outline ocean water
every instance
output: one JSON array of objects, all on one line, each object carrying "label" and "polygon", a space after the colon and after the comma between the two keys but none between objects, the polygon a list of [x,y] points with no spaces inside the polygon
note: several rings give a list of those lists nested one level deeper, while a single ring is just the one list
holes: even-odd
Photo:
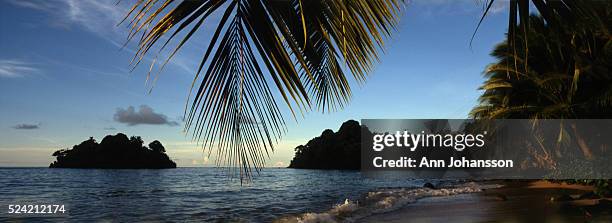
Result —
[{"label": "ocean water", "polygon": [[[421,180],[398,179],[390,180],[364,178],[358,171],[339,171],[280,169],[266,169],[248,185],[241,185],[239,180],[228,178],[222,170],[215,168],[185,168],[154,170],[109,170],[87,169],[11,168],[0,168],[0,222],[25,220],[87,222],[93,221],[124,222],[145,221],[162,222],[270,222],[275,220],[292,221],[306,221],[321,218],[332,218],[366,208],[387,208],[412,201],[422,195],[440,196],[450,195],[456,192],[435,190],[419,188],[425,183]],[[52,204],[65,205],[66,213],[53,215],[16,215],[7,213],[9,204]],[[476,187],[471,186],[465,191],[457,191],[457,193],[470,192]]]}]

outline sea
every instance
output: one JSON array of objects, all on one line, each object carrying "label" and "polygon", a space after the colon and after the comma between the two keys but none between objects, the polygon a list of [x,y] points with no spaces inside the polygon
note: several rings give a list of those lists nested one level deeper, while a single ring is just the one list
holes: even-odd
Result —
[{"label": "sea", "polygon": [[[317,170],[307,170],[280,168],[266,168],[254,176],[251,182],[246,183],[231,177],[221,168],[191,168],[132,170],[86,169],[14,168],[0,168],[0,222],[221,222],[278,222],[357,221],[362,217],[394,210],[423,197],[436,196],[446,196],[480,191],[482,185],[474,183],[431,181],[408,179],[376,179],[363,176],[359,171]],[[9,214],[9,205],[64,205],[64,213],[40,214]],[[436,189],[422,187],[427,182],[442,186]]]}]

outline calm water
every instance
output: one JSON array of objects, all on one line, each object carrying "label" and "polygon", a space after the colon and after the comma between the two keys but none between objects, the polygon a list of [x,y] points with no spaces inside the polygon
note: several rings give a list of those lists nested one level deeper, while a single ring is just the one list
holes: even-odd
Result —
[{"label": "calm water", "polygon": [[64,204],[66,208],[66,215],[50,219],[56,221],[72,221],[79,222],[97,220],[132,222],[137,221],[151,221],[198,222],[205,221],[222,222],[229,221],[268,222],[283,216],[292,215],[309,212],[323,212],[347,199],[356,200],[363,196],[366,192],[385,187],[410,187],[423,185],[421,181],[398,180],[386,181],[365,178],[357,171],[333,171],[278,169],[265,169],[261,175],[257,176],[252,184],[240,187],[240,181],[228,179],[221,170],[212,168],[183,168],[159,170],[107,170],[24,168],[0,168],[0,203],[1,207],[0,222],[8,220],[49,220],[49,218],[7,218],[8,204]]}]

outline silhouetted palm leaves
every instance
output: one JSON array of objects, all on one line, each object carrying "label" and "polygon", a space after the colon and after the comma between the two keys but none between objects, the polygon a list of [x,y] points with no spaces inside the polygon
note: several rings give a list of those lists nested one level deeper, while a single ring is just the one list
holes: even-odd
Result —
[{"label": "silhouetted palm leaves", "polygon": [[[484,92],[480,99],[481,105],[472,110],[472,116],[480,118],[530,118],[539,119],[562,118],[600,118],[609,117],[612,106],[612,37],[608,34],[612,26],[612,3],[604,1],[590,3],[599,18],[607,18],[603,26],[599,23],[594,23],[587,17],[581,18],[572,23],[563,24],[563,30],[571,31],[571,43],[565,41],[567,36],[559,35],[557,29],[540,17],[532,16],[526,38],[520,38],[514,41],[520,44],[529,43],[527,50],[520,48],[513,50],[508,42],[513,42],[508,36],[508,41],[498,46],[491,54],[499,60],[487,68],[484,75],[488,78],[481,88]],[[520,30],[520,25],[515,28]]]},{"label": "silhouetted palm leaves", "polygon": [[[540,17],[532,16],[525,38],[520,38],[514,41],[520,44],[529,41],[526,51],[522,48],[510,49],[510,38],[495,49],[491,54],[499,60],[487,68],[485,72],[486,81],[481,88],[484,92],[480,99],[480,105],[472,109],[471,116],[483,119],[504,119],[510,118],[533,119],[534,128],[540,119],[579,119],[608,118],[612,117],[612,61],[612,38],[609,34],[612,24],[612,2],[606,1],[592,2],[598,16],[607,19],[604,24],[594,23],[587,17],[581,18],[572,23],[563,24],[563,29],[571,32],[571,42],[566,41],[567,36],[559,35],[557,29]],[[560,121],[557,136],[553,136],[558,144],[567,144],[572,137],[585,159],[592,159],[597,156],[596,150],[600,145],[587,145],[586,136],[594,136],[598,134],[586,134],[592,126],[579,126],[572,120]],[[556,149],[562,148],[556,145]]]},{"label": "silhouetted palm leaves", "polygon": [[[598,30],[605,30],[609,36],[609,24],[610,18],[606,17],[601,14],[600,3],[606,1],[590,0],[509,0],[508,47],[508,52],[516,55],[520,47],[525,56],[522,64],[523,69],[528,66],[529,53],[528,46],[530,41],[521,41],[518,39],[529,40],[523,37],[528,33],[530,24],[528,21],[530,18],[530,2],[534,5],[541,17],[547,24],[557,40],[564,44],[568,45],[572,44],[574,31],[573,29],[568,29],[567,24],[583,23]],[[490,11],[494,3],[501,0],[484,0],[485,10],[478,25],[479,26]],[[513,60],[512,63],[519,63],[519,60]],[[478,28],[476,28],[475,35]]]},{"label": "silhouetted palm leaves", "polygon": [[[294,116],[315,107],[324,112],[342,108],[352,94],[347,76],[352,76],[358,81],[364,81],[373,64],[378,60],[378,52],[397,23],[402,0],[190,0],[176,2],[172,0],[138,0],[125,18],[131,28],[129,39],[139,36],[137,53],[134,58],[134,66],[138,65],[158,41],[163,40],[162,49],[178,36],[182,37],[163,64],[162,68],[212,15],[222,14],[205,52],[193,81],[190,93],[191,102],[186,105],[186,131],[193,130],[195,139],[202,142],[205,149],[214,145],[218,150],[217,165],[240,166],[240,176],[251,176],[251,166],[257,170],[263,166],[265,157],[285,130],[285,123],[272,90],[276,88]],[[575,22],[579,18],[588,18],[594,24],[605,27],[609,19],[596,14],[593,6],[582,0],[561,0],[557,1],[531,0],[563,44],[572,43],[572,31],[565,28],[562,24]],[[510,0],[509,38],[507,50],[518,58],[516,50],[522,48],[525,56],[521,67],[527,69],[529,62],[528,40],[517,43],[529,28],[529,0]],[[484,19],[495,0],[485,1]],[[519,60],[513,60],[513,69],[518,67]],[[520,22],[520,29],[515,29],[518,23],[517,18]],[[169,38],[161,40],[165,34]]]},{"label": "silhouetted palm leaves", "polygon": [[168,58],[169,60],[214,12],[221,12],[222,16],[203,56],[192,86],[193,100],[186,110],[186,130],[194,129],[194,139],[204,142],[204,148],[215,146],[217,150],[217,164],[222,165],[240,167],[240,176],[251,176],[251,166],[257,170],[264,165],[264,159],[273,148],[275,142],[285,130],[285,123],[271,88],[276,88],[294,116],[315,107],[323,111],[330,111],[342,107],[352,95],[347,76],[349,72],[357,81],[363,81],[377,59],[385,38],[389,36],[397,22],[400,5],[398,0],[371,1],[365,0],[337,1],[317,1],[295,0],[279,1],[257,0],[253,1],[245,0],[227,1],[223,0],[183,1],[173,5],[173,1],[146,0],[136,2],[127,17],[131,26],[130,39],[142,33],[138,42],[139,47],[134,60],[136,65],[142,60],[147,52],[166,34],[170,35],[161,48],[179,35],[184,35]]}]

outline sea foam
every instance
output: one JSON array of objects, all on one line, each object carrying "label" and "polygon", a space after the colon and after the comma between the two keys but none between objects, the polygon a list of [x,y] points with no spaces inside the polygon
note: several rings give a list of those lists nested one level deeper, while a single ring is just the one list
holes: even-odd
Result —
[{"label": "sea foam", "polygon": [[287,217],[279,220],[278,222],[319,223],[352,222],[374,214],[386,213],[400,208],[408,204],[415,202],[419,199],[429,197],[449,196],[468,193],[480,192],[485,189],[501,187],[501,185],[493,184],[480,184],[472,182],[443,188],[434,189],[426,188],[388,188],[372,191],[367,193],[361,202],[351,201],[347,199],[342,204],[338,204],[326,212],[318,213],[307,213],[292,217]]}]

